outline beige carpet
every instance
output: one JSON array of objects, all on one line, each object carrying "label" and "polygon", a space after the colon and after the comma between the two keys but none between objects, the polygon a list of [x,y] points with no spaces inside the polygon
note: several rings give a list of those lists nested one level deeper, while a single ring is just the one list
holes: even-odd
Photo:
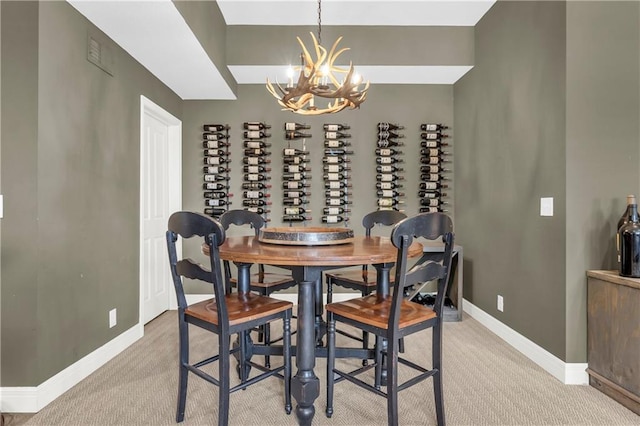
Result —
[{"label": "beige carpet", "polygon": [[[446,323],[444,334],[444,386],[447,423],[451,425],[640,425],[640,417],[590,386],[568,386],[561,383],[472,319],[466,316],[461,323]],[[145,327],[145,337],[35,415],[10,415],[6,425],[174,425],[177,381],[177,320],[175,311],[165,313]],[[386,425],[386,407],[384,399],[345,382],[336,385],[334,415],[330,420],[325,417],[325,359],[319,359],[315,370],[321,381],[321,394],[316,403],[315,425]],[[234,425],[296,425],[294,414],[287,416],[283,409],[282,381],[272,378],[231,396],[230,423]],[[185,425],[217,425],[217,388],[190,374]],[[432,384],[429,380],[400,393],[400,425],[435,425]],[[192,355],[201,358],[217,343],[212,335],[192,327]],[[430,335],[428,330],[407,340],[407,357],[415,360],[429,352]],[[346,344],[347,340],[339,340],[339,344]]]}]

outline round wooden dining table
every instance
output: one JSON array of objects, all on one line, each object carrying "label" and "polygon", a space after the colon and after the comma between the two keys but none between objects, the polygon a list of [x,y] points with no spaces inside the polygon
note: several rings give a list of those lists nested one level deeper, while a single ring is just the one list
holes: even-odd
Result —
[{"label": "round wooden dining table", "polygon": [[[379,293],[385,295],[389,293],[389,272],[396,262],[398,250],[391,242],[389,238],[376,236],[355,236],[350,242],[343,244],[310,246],[273,244],[259,241],[258,237],[252,236],[227,237],[219,249],[220,258],[235,263],[238,268],[238,292],[249,292],[250,266],[257,263],[275,266],[289,270],[298,284],[298,297],[296,359],[297,372],[291,382],[291,392],[297,403],[295,411],[299,425],[310,425],[315,413],[314,402],[319,395],[320,387],[318,377],[314,374],[316,341],[316,328],[315,323],[317,298],[314,289],[320,288],[321,273],[325,270],[368,264],[373,265],[377,271]],[[410,247],[408,255],[414,257],[422,254],[423,245],[415,241]]]}]

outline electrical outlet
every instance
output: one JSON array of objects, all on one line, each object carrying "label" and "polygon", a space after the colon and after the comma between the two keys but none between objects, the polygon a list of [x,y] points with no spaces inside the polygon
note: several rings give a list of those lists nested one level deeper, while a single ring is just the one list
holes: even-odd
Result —
[{"label": "electrical outlet", "polygon": [[540,215],[543,216],[553,216],[553,197],[544,197],[540,199]]},{"label": "electrical outlet", "polygon": [[109,327],[112,328],[117,325],[117,311],[115,308],[109,311]]},{"label": "electrical outlet", "polygon": [[498,311],[503,312],[504,308],[504,304],[503,297],[500,295],[498,295],[497,298],[497,307]]}]

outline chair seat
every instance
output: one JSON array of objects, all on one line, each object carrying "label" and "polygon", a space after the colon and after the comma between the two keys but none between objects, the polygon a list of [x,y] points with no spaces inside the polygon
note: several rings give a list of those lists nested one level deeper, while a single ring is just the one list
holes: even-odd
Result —
[{"label": "chair seat", "polygon": [[[284,311],[293,307],[292,303],[250,293],[234,293],[225,296],[230,325],[236,325],[272,315]],[[195,317],[213,324],[218,325],[217,309],[215,299],[207,299],[207,300],[193,304],[187,307],[185,314]]]},{"label": "chair seat", "polygon": [[[365,324],[377,327],[383,329],[387,329],[389,316],[391,310],[392,296],[388,296],[381,298],[374,294],[361,298],[352,299],[347,301],[329,304],[326,306],[326,310],[346,318]],[[409,301],[402,301],[399,323],[399,329],[414,325],[436,317],[436,313],[431,309],[425,306]]]},{"label": "chair seat", "polygon": [[[274,273],[264,273],[261,278],[259,273],[251,274],[250,281],[250,286],[253,288],[269,288],[283,285],[291,282],[291,286],[295,285],[295,283],[290,275]],[[230,282],[233,286],[237,286],[237,278],[231,278]]]},{"label": "chair seat", "polygon": [[[377,270],[367,270],[364,274],[361,269],[359,270],[353,270],[335,273],[328,273],[325,275],[333,280],[339,280],[345,282],[349,282],[358,285],[369,287],[375,287],[377,278]],[[390,283],[392,284],[394,281],[394,270],[392,270],[390,274]],[[334,284],[340,284],[335,282],[334,282]]]}]

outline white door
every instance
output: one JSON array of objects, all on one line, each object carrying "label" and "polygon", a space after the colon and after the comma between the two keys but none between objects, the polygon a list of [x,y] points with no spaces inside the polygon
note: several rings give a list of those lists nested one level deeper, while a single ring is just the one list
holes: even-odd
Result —
[{"label": "white door", "polygon": [[[141,303],[141,319],[144,325],[168,309],[174,291],[169,267],[165,235],[169,215],[179,209],[180,201],[176,196],[175,188],[180,186],[181,175],[175,175],[175,171],[180,169],[179,164],[181,160],[180,155],[175,155],[176,139],[170,121],[153,109],[143,107],[141,119],[141,247],[140,255]],[[180,145],[179,136],[176,144]]]}]

